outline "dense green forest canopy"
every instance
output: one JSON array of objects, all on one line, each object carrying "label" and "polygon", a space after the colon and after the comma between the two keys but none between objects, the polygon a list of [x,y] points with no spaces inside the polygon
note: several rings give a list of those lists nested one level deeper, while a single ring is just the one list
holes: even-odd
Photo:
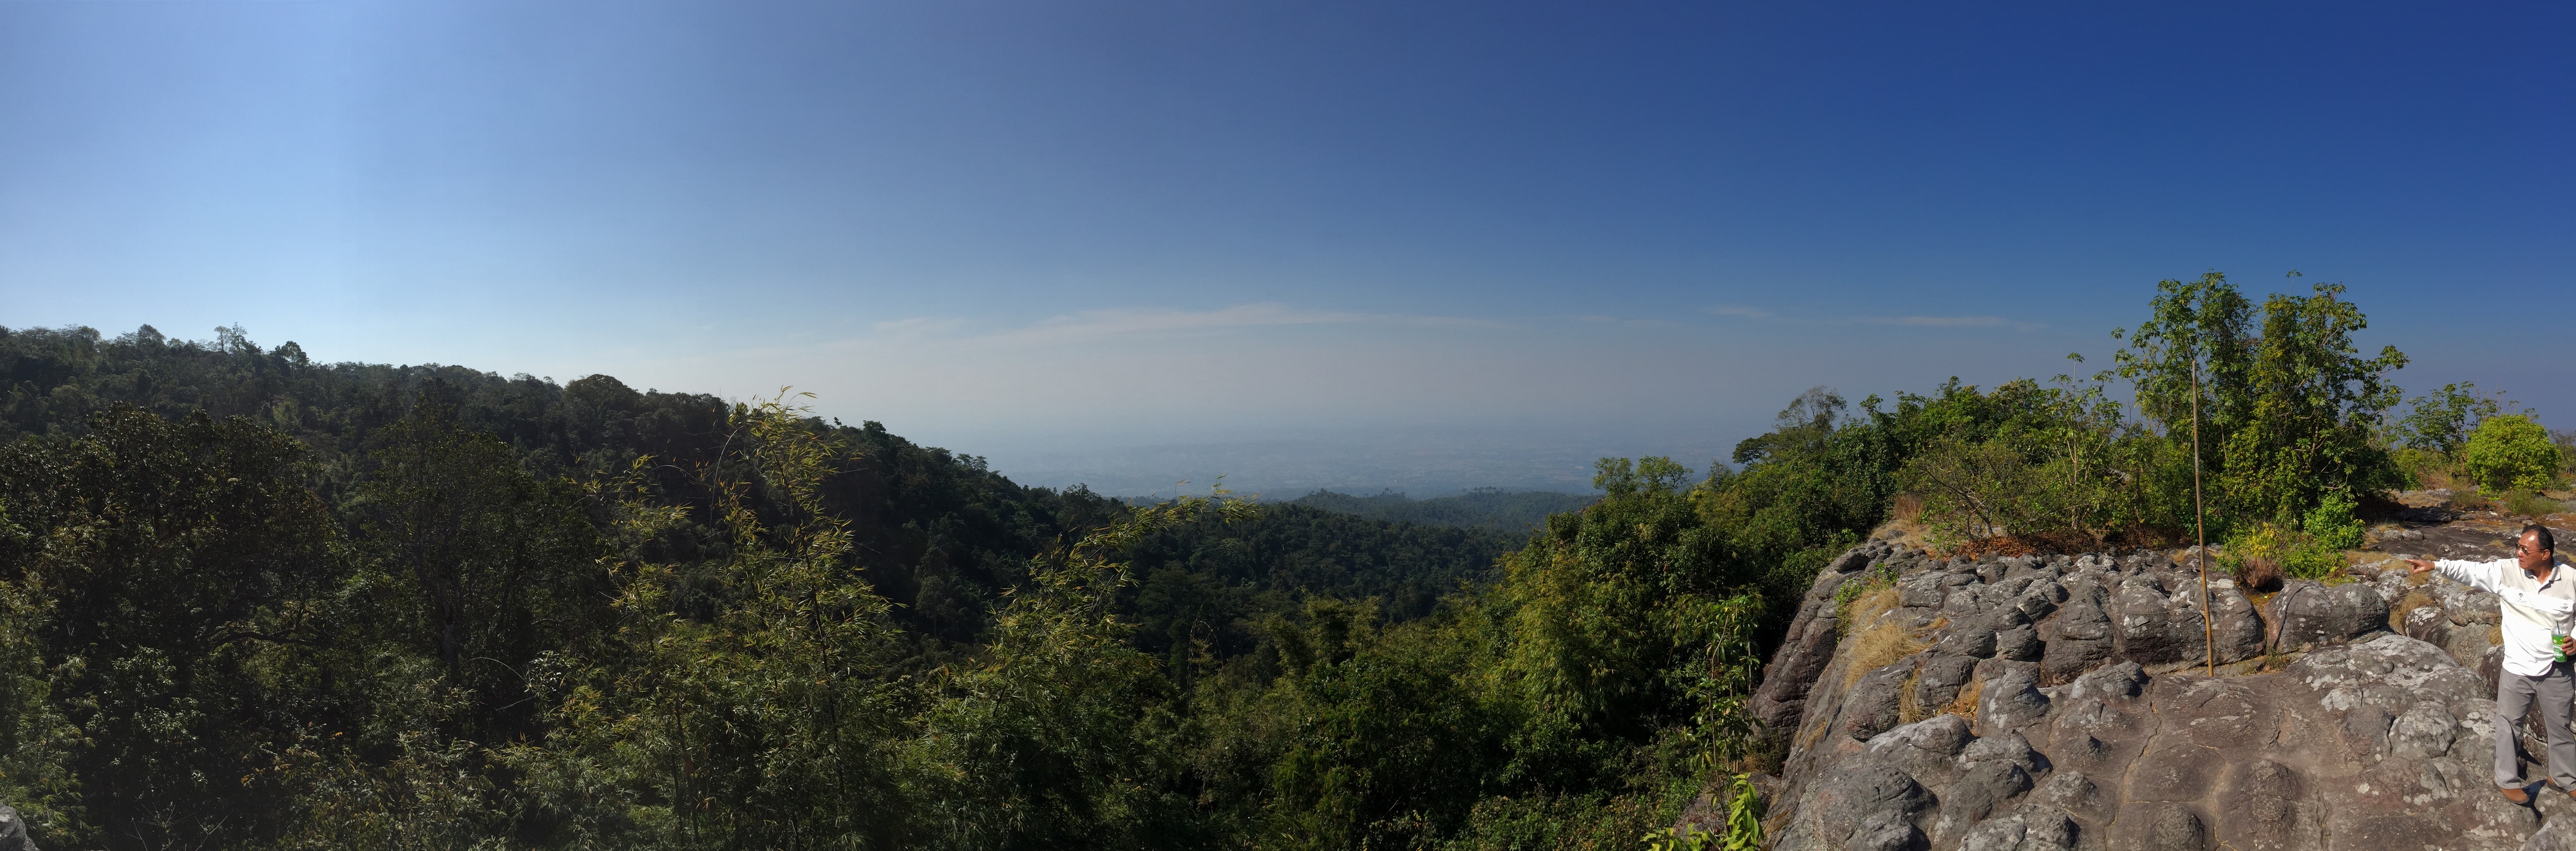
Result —
[{"label": "dense green forest canopy", "polygon": [[[293,343],[264,349],[233,328],[204,343],[74,329],[0,329],[0,798],[22,809],[42,842],[69,847],[478,848],[1630,847],[1713,781],[1767,764],[1742,703],[1769,645],[1821,564],[1889,520],[1892,497],[1911,490],[1944,546],[2098,546],[2175,541],[2192,519],[2193,474],[2211,480],[2213,529],[2275,541],[2342,533],[2354,507],[2417,473],[2410,460],[2476,452],[2498,482],[2527,485],[2561,474],[2564,455],[2528,436],[2538,426],[2446,396],[2393,424],[2395,351],[2364,358],[2349,342],[2362,316],[2328,286],[2255,304],[2217,276],[2165,282],[2109,372],[1849,401],[1819,387],[1716,469],[1698,472],[1666,458],[1602,459],[1589,504],[1561,507],[1525,534],[1325,510],[1347,496],[1262,507],[1217,496],[1146,505],[1012,483],[977,458],[810,416],[789,398],[746,402],[634,389],[603,375],[559,383],[453,367],[315,363]],[[2138,388],[2141,406],[2114,404],[2114,381]],[[2189,451],[2193,407],[2207,452]]]},{"label": "dense green forest canopy", "polygon": [[1419,499],[1391,491],[1361,497],[1327,490],[1314,491],[1289,503],[1383,520],[1408,522],[1423,525],[1476,526],[1520,535],[1542,527],[1549,515],[1577,510],[1595,499],[1589,496],[1540,491],[1510,491],[1497,488],[1476,488],[1457,495]]}]

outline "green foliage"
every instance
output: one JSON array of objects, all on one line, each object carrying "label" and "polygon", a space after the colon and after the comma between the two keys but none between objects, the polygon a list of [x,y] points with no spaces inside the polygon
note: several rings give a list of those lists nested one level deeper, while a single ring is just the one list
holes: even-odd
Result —
[{"label": "green foliage", "polygon": [[[258,424],[197,414],[176,423],[121,405],[90,415],[85,435],[20,441],[0,452],[0,486],[23,535],[12,540],[3,575],[19,662],[12,672],[21,706],[39,693],[51,708],[11,720],[21,737],[14,760],[33,763],[25,780],[54,824],[37,823],[69,843],[131,836],[145,842],[199,844],[234,831],[273,831],[290,808],[284,786],[256,769],[270,743],[291,738],[297,718],[341,700],[327,685],[271,674],[324,663],[312,651],[344,615],[329,598],[337,537],[325,506],[301,485],[303,454],[296,442]],[[76,805],[63,781],[77,782]]]},{"label": "green foliage", "polygon": [[2375,437],[2386,410],[2396,403],[2399,391],[2383,377],[2406,364],[2405,356],[2388,346],[2373,358],[2360,358],[2350,336],[2367,326],[2360,309],[2341,299],[2341,285],[2315,285],[2310,296],[2271,295],[2259,311],[2215,271],[2193,282],[2161,281],[2150,320],[2128,335],[2115,372],[2136,386],[2140,410],[2162,426],[2166,438],[2187,449],[2193,435],[2196,398],[2202,464],[2220,527],[2253,521],[2294,525],[2330,491],[2376,492],[2401,484],[2403,477]]},{"label": "green foliage", "polygon": [[1443,596],[1492,579],[1497,557],[1519,545],[1520,538],[1482,528],[1422,526],[1376,521],[1301,505],[1264,505],[1240,518],[1207,517],[1180,522],[1139,537],[1121,556],[1140,581],[1123,599],[1132,604],[1141,646],[1155,653],[1203,640],[1220,660],[1250,651],[1257,641],[1254,626],[1268,614],[1293,612],[1308,593],[1347,599],[1378,598],[1390,620],[1407,620],[1427,615]]},{"label": "green foliage", "polygon": [[[2326,576],[2358,529],[2353,503],[2394,480],[2378,435],[2398,355],[2354,353],[2361,317],[2329,287],[2253,305],[2217,276],[2166,285],[2113,373],[1846,401],[1811,389],[1703,479],[1669,458],[1602,459],[1596,500],[1549,516],[1523,540],[1485,529],[1382,522],[1315,506],[1415,511],[1423,521],[1533,510],[1522,493],[1396,503],[1381,496],[1259,507],[1218,496],[1145,506],[1015,485],[975,458],[817,419],[782,396],[756,405],[633,389],[603,375],[564,383],[446,368],[312,363],[293,343],[265,351],[231,328],[211,343],[173,342],[148,328],[108,341],[88,329],[0,331],[1,436],[0,506],[0,791],[54,844],[136,848],[212,841],[243,848],[1608,847],[1671,823],[1701,790],[1761,759],[1747,703],[1765,650],[1824,563],[1887,519],[1891,498],[1914,488],[1936,533],[2102,540],[2189,524],[2194,470],[2209,477],[2232,558],[2277,558],[2293,575]],[[1760,801],[1740,775],[1726,790],[1727,830],[1663,839],[1758,848]],[[1836,608],[1887,584],[1883,569],[1843,584]],[[2136,383],[2141,417],[2107,399],[2114,377]],[[2194,468],[2187,433],[2196,399],[2207,452]]]},{"label": "green foliage", "polygon": [[2564,502],[2552,499],[2536,491],[2519,490],[2510,492],[2503,500],[2502,508],[2509,514],[2536,518],[2567,511],[2569,506]]},{"label": "green foliage", "polygon": [[[702,620],[674,610],[670,602],[683,573],[679,565],[630,558],[609,570],[619,622],[614,641],[589,658],[571,658],[549,714],[557,729],[546,748],[513,747],[507,759],[540,777],[574,776],[572,762],[609,782],[617,810],[576,815],[583,835],[628,846],[703,843],[732,847],[892,844],[913,834],[896,756],[885,745],[900,735],[905,695],[891,676],[889,603],[851,571],[849,523],[823,511],[822,489],[834,472],[835,448],[796,416],[801,410],[774,399],[756,406],[737,405],[729,421],[729,452],[706,472],[727,551],[717,567],[719,608]],[[682,513],[631,500],[618,511],[631,548],[674,526]],[[764,519],[746,498],[755,488],[773,493],[779,516]],[[575,789],[546,789],[552,799],[571,799]]]},{"label": "green foliage", "polygon": [[1264,698],[1267,717],[1296,719],[1274,763],[1268,819],[1297,847],[1383,847],[1452,838],[1464,847],[1505,847],[1508,836],[1562,843],[1606,830],[1626,836],[1688,799],[1673,790],[1742,752],[1752,732],[1743,701],[1760,666],[1751,634],[1763,609],[1743,588],[1754,575],[1724,558],[1694,507],[1698,492],[1668,459],[1603,462],[1612,495],[1580,512],[1551,518],[1549,529],[1504,561],[1504,573],[1490,587],[1425,620],[1379,628],[1367,607],[1310,606],[1302,628],[1273,627],[1283,672]]},{"label": "green foliage", "polygon": [[2365,542],[2364,524],[2356,515],[2358,506],[2348,493],[2340,491],[2328,492],[2314,509],[2306,515],[2301,529],[2326,549],[2339,550],[2359,549]]},{"label": "green foliage", "polygon": [[2283,575],[2296,579],[2325,580],[2337,575],[2347,563],[2340,549],[2305,532],[2268,523],[2259,523],[2248,527],[2241,527],[2224,542],[2221,564],[2232,573],[2248,559],[2268,559],[2280,566]]},{"label": "green foliage", "polygon": [[1416,500],[1394,491],[1365,497],[1319,490],[1286,503],[1380,520],[1430,526],[1471,526],[1524,535],[1542,526],[1548,515],[1579,509],[1593,500],[1589,496],[1539,491],[1509,491],[1493,488],[1475,488],[1463,494]]},{"label": "green foliage", "polygon": [[[2095,546],[2140,529],[2173,527],[2188,522],[2188,468],[2177,471],[2175,455],[2164,442],[2126,418],[2108,398],[2104,375],[2084,382],[2062,375],[2054,388],[2019,379],[1986,392],[1951,381],[1934,397],[1903,396],[1891,426],[1905,437],[1906,456],[1897,481],[1922,498],[1923,518],[1936,542],[1957,543],[2002,535],[2044,538],[2054,535]],[[2172,485],[2179,478],[2185,490],[2178,498]]]},{"label": "green foliage", "polygon": [[1707,830],[1694,826],[1676,826],[1664,830],[1649,832],[1640,838],[1648,851],[1704,851],[1718,846],[1716,838]]},{"label": "green foliage", "polygon": [[1736,792],[1729,802],[1723,848],[1727,851],[1758,851],[1764,847],[1761,821],[1764,814],[1762,802],[1751,782],[1750,775],[1738,775],[1735,779]]},{"label": "green foliage", "polygon": [[2396,436],[2404,446],[2445,456],[2456,456],[2465,446],[2469,436],[2482,421],[2498,414],[2502,408],[2495,398],[2477,393],[2474,381],[2447,385],[2432,393],[2409,400],[2410,412],[2396,423]]},{"label": "green foliage", "polygon": [[2467,440],[2463,461],[2464,469],[2486,495],[2497,496],[2509,491],[2531,491],[2551,486],[2564,461],[2561,452],[2541,425],[2527,416],[2516,414],[2488,417]]}]

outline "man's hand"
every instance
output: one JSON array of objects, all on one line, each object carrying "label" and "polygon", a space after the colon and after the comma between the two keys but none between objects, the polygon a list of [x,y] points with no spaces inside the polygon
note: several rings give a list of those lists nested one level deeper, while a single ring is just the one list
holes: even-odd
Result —
[{"label": "man's hand", "polygon": [[2410,566],[2410,572],[2416,574],[2426,573],[2435,570],[2435,565],[2431,561],[2420,559],[2405,559]]},{"label": "man's hand", "polygon": [[2566,654],[2572,658],[2576,658],[2576,635],[2566,636],[2561,638],[2558,646],[2561,652]]}]

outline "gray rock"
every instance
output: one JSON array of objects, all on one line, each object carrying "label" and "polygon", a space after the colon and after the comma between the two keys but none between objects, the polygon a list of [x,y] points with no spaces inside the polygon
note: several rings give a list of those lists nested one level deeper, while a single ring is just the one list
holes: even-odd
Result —
[{"label": "gray rock", "polygon": [[2068,851],[2076,847],[2078,826],[2063,813],[2040,807],[2026,807],[2019,811],[1982,822],[1966,834],[1959,846],[1959,851]]},{"label": "gray rock", "polygon": [[2418,702],[2395,720],[2388,736],[2391,756],[2415,759],[2434,759],[2447,754],[2459,732],[2459,726],[2449,711],[2440,702],[2425,700]]},{"label": "gray rock", "polygon": [[2111,596],[2116,654],[2121,658],[2149,665],[2179,661],[2200,656],[2201,623],[2195,613],[2186,624],[2174,614],[2174,602],[2150,576],[2131,576],[2121,582]]},{"label": "gray rock", "polygon": [[2253,602],[2231,581],[2224,581],[2211,589],[2212,623],[2216,650],[2215,663],[2223,665],[2254,658],[2263,652],[2266,638],[2266,626]]},{"label": "gray rock", "polygon": [[2054,772],[2031,793],[2029,800],[2033,805],[2043,805],[2067,813],[2083,816],[2107,815],[2110,802],[2106,800],[2099,786],[2081,772],[2060,770]]},{"label": "gray rock", "polygon": [[2521,845],[2522,851],[2576,851],[2576,819],[2562,818],[2549,819]]},{"label": "gray rock", "polygon": [[2271,627],[2268,645],[2276,651],[2295,651],[2342,643],[2365,634],[2386,629],[2388,617],[2387,603],[2366,587],[2356,584],[2328,586],[2305,580],[2292,580],[2269,602],[2267,620]]},{"label": "gray rock", "polygon": [[1992,630],[1972,627],[1953,628],[1936,643],[1933,649],[1936,653],[1963,657],[1986,658],[1995,656],[1998,638]]},{"label": "gray rock", "polygon": [[1903,821],[1933,805],[1932,795],[1903,771],[1880,760],[1860,758],[1846,761],[1818,780],[1811,800],[1796,813],[1812,826],[1812,837],[1826,847],[1843,847],[1873,815]]},{"label": "gray rock", "polygon": [[2067,591],[2063,585],[2051,579],[2041,579],[2032,583],[2015,597],[2014,607],[2035,622],[2052,614],[2067,597]]},{"label": "gray rock", "polygon": [[[2169,803],[2142,808],[2143,820],[2126,825],[2115,823],[2112,844],[2115,849],[2137,849],[2141,851],[2207,851],[2213,847],[2206,823],[2187,805]],[[2120,827],[2131,827],[2126,832]]]},{"label": "gray rock", "polygon": [[2043,677],[2051,683],[2068,681],[2110,659],[2115,651],[2114,628],[2106,606],[2107,594],[2098,583],[2078,580],[2064,587],[2069,594],[2056,614],[2042,625],[2041,636],[2045,644],[2041,666]]},{"label": "gray rock", "polygon": [[2313,814],[2301,805],[2307,792],[2294,770],[2268,759],[2256,759],[2234,773],[2225,800],[2227,808],[2221,819],[2227,829],[2222,840],[2230,848],[2307,848],[2322,845],[2316,833]]},{"label": "gray rock", "polygon": [[2034,676],[2026,671],[2015,669],[1985,682],[1980,694],[1979,725],[1987,729],[1998,731],[2013,730],[2042,720],[2047,714],[2051,699],[2038,690]]},{"label": "gray rock", "polygon": [[1863,674],[1843,700],[1841,727],[1844,733],[1854,739],[1865,741],[1896,726],[1901,720],[1901,693],[1917,662],[1910,657]]},{"label": "gray rock", "polygon": [[1917,826],[1906,816],[1892,812],[1880,812],[1871,814],[1860,823],[1844,846],[1847,851],[1919,851],[1928,847],[1926,839]]},{"label": "gray rock", "polygon": [[2386,751],[2392,718],[2388,713],[2377,707],[2365,704],[2344,712],[2341,724],[2344,745],[2365,763],[2376,762]]},{"label": "gray rock", "polygon": [[[2376,583],[2297,584],[2260,611],[2231,585],[2212,584],[2208,598],[2215,649],[2201,635],[2199,579],[2154,553],[1935,563],[1906,551],[1885,550],[1887,563],[1916,564],[1900,583],[1973,595],[1981,609],[1929,637],[1936,649],[1861,676],[1847,691],[1838,670],[1815,686],[1784,767],[1770,799],[1773,848],[1791,850],[1852,848],[1991,849],[2465,849],[2576,846],[2576,803],[2547,797],[2539,810],[2509,805],[2487,782],[2494,723],[2490,689],[2474,666],[2494,664],[2492,598],[2382,574]],[[1975,711],[1895,726],[1901,703],[1933,713],[1975,687]],[[2239,665],[2204,676],[2199,660],[2275,649],[2285,654],[2266,668]],[[1828,595],[1808,599],[1786,642],[1801,642],[1816,628],[1807,607],[1831,609]],[[1950,651],[1982,643],[1959,635],[1976,630],[1996,638],[1989,659]],[[2012,632],[2028,625],[2038,642],[2037,661],[2026,661]],[[2414,615],[2389,623],[2386,591],[2394,586]],[[1921,626],[1938,611],[1920,607],[1894,619]],[[1795,669],[1775,656],[1773,678]],[[1829,658],[1835,646],[1807,643]]]},{"label": "gray rock", "polygon": [[2150,680],[2141,666],[2134,662],[2122,662],[2101,668],[2076,679],[2067,693],[2069,697],[2105,700],[2123,700],[2136,697]]},{"label": "gray rock", "polygon": [[1960,690],[1970,679],[1978,660],[1970,656],[1950,655],[1936,651],[1926,657],[1917,670],[1915,685],[1917,706],[1928,712],[1938,711],[1956,699]]},{"label": "gray rock", "polygon": [[2039,638],[2035,627],[2025,624],[2008,628],[1993,634],[1995,657],[2011,660],[2037,662],[2044,659],[2044,645]]},{"label": "gray rock", "polygon": [[1943,715],[1894,728],[1868,741],[1869,753],[1888,764],[1895,766],[1921,782],[1944,782],[1959,772],[1959,756],[1973,740],[1968,722],[1957,715]]},{"label": "gray rock", "polygon": [[32,841],[23,817],[12,807],[0,804],[0,851],[38,851],[37,845]]},{"label": "gray rock", "polygon": [[1834,593],[1856,571],[1868,561],[1857,553],[1839,558],[1815,581],[1782,643],[1764,669],[1764,679],[1748,704],[1766,739],[1775,743],[1785,740],[1802,717],[1811,688],[1831,661],[1840,637],[1838,625],[1832,614]]},{"label": "gray rock", "polygon": [[1990,763],[2015,765],[2034,776],[2044,773],[2050,768],[2046,757],[2031,747],[2021,734],[2011,731],[2004,731],[1969,742],[1959,753],[1958,759],[1964,763]]},{"label": "gray rock", "polygon": [[1947,836],[1956,835],[2002,808],[2005,803],[2031,789],[2033,784],[2029,773],[2019,765],[2006,762],[1977,762],[1971,764],[1956,778],[1944,786],[1939,796],[1941,804],[1938,835]]}]

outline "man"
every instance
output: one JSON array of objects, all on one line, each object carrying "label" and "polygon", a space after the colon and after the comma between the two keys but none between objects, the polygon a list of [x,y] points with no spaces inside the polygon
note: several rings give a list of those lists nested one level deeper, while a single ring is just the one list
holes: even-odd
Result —
[{"label": "man", "polygon": [[2576,679],[2571,679],[2569,662],[2557,661],[2561,654],[2576,654],[2576,638],[2561,638],[2553,648],[2551,636],[2567,636],[2576,608],[2576,576],[2554,564],[2554,542],[2549,528],[2529,524],[2518,538],[2515,558],[2488,562],[2407,560],[2415,574],[2438,570],[2447,578],[2497,595],[2501,599],[2503,656],[2496,699],[2497,711],[2495,780],[2505,798],[2517,804],[2530,803],[2516,754],[2515,735],[2536,699],[2547,726],[2547,769],[2551,786],[2576,796],[2576,736],[2569,731],[2571,706],[2576,706]]}]

